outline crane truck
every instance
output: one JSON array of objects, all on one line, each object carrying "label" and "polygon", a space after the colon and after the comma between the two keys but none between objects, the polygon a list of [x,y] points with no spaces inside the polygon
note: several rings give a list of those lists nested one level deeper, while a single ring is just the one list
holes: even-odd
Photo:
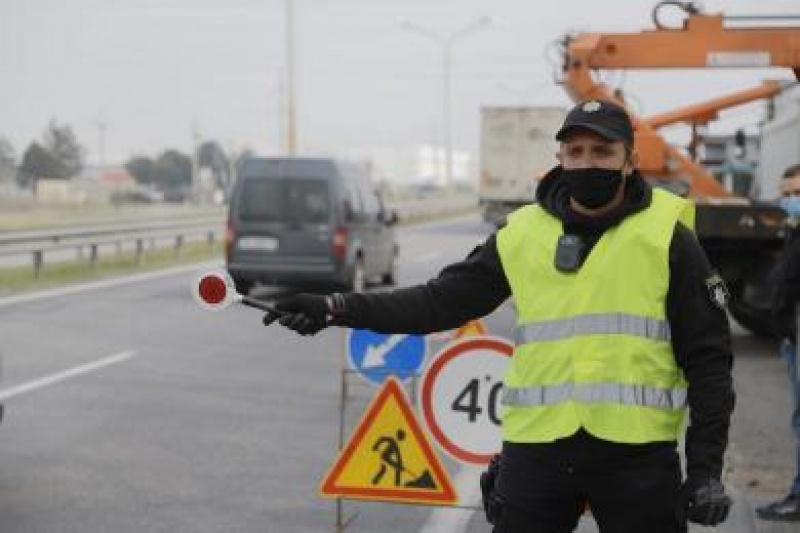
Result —
[{"label": "crane truck", "polygon": [[[769,274],[773,268],[783,240],[785,214],[774,204],[736,196],[728,190],[697,162],[698,128],[716,119],[721,110],[755,100],[775,97],[789,82],[766,81],[755,87],[650,117],[642,117],[632,112],[623,92],[596,78],[596,73],[605,69],[691,69],[761,67],[784,67],[792,70],[795,84],[800,77],[800,26],[753,24],[775,18],[771,16],[730,16],[704,13],[691,2],[664,1],[657,4],[653,11],[654,29],[633,33],[583,33],[567,35],[561,41],[562,62],[558,81],[574,102],[595,98],[615,101],[629,109],[635,128],[635,147],[639,155],[639,170],[652,183],[693,199],[696,205],[696,233],[712,263],[726,282],[731,293],[730,312],[741,325],[757,334],[769,335],[772,329],[769,311]],[[671,124],[685,124],[691,126],[692,138],[687,152],[666,142],[658,129]],[[682,10],[684,15],[682,25],[669,27],[662,23],[660,10],[668,6]]]}]

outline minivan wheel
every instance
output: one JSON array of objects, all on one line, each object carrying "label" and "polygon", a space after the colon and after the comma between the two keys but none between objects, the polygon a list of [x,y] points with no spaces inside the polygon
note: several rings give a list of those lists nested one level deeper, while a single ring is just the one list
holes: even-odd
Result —
[{"label": "minivan wheel", "polygon": [[249,280],[246,280],[238,278],[233,278],[234,283],[237,293],[244,295],[248,295],[253,286],[253,282]]},{"label": "minivan wheel", "polygon": [[384,285],[396,285],[396,267],[397,269],[396,260],[397,262],[396,254],[393,254],[387,272],[383,274],[381,280]]},{"label": "minivan wheel", "polygon": [[365,286],[366,284],[363,260],[359,258],[355,262],[352,271],[348,289],[353,292],[359,293],[364,292]]}]

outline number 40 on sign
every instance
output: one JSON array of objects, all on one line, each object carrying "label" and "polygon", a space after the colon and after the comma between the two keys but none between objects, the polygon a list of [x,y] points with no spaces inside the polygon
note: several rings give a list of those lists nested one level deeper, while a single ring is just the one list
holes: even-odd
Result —
[{"label": "number 40 on sign", "polygon": [[437,355],[424,374],[420,391],[423,416],[431,433],[442,449],[459,461],[475,464],[486,464],[501,448],[500,421],[500,400],[502,389],[502,380],[513,352],[513,344],[504,339],[496,337],[474,337],[450,344]]}]

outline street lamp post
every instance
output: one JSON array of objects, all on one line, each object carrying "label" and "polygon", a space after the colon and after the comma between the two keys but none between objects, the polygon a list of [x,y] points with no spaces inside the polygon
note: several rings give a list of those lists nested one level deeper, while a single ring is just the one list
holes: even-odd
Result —
[{"label": "street lamp post", "polygon": [[442,48],[443,61],[442,98],[442,124],[445,162],[445,185],[448,187],[452,186],[453,179],[452,162],[451,102],[451,84],[452,48],[459,39],[478,30],[488,27],[492,22],[489,17],[483,16],[458,31],[444,35],[440,34],[418,25],[408,20],[403,20],[401,24],[402,28],[410,32],[415,33],[436,43]]},{"label": "street lamp post", "polygon": [[192,156],[191,160],[192,166],[191,171],[192,175],[191,192],[193,202],[198,203],[203,203],[202,198],[202,192],[200,180],[200,157],[201,137],[198,125],[194,120],[191,127],[192,149]]},{"label": "street lamp post", "polygon": [[102,167],[105,166],[105,144],[107,128],[108,124],[102,116],[95,123],[98,129],[99,146],[98,157],[98,166]]},{"label": "street lamp post", "polygon": [[285,82],[286,92],[286,149],[287,155],[292,156],[296,155],[296,129],[295,74],[295,54],[294,33],[295,29],[294,14],[294,0],[286,0],[285,6],[286,14],[286,78]]}]

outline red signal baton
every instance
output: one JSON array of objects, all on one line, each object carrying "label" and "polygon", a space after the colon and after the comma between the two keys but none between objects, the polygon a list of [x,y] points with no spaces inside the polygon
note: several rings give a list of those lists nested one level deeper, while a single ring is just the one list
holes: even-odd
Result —
[{"label": "red signal baton", "polygon": [[221,310],[236,302],[279,316],[285,314],[269,304],[252,297],[239,294],[236,290],[233,281],[227,273],[214,271],[202,274],[197,280],[193,290],[196,302],[206,309],[214,311]]}]

